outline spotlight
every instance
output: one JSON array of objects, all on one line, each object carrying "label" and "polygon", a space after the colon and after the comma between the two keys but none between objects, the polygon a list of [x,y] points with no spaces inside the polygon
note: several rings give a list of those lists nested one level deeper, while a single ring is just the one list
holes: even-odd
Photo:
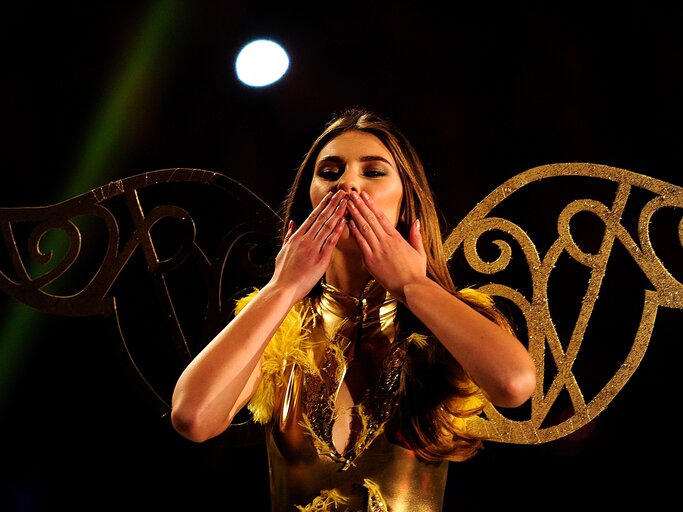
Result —
[{"label": "spotlight", "polygon": [[261,87],[269,85],[280,79],[285,73],[289,66],[289,59],[287,54],[281,45],[271,40],[265,39],[251,41],[240,50],[235,63],[235,70],[240,81],[249,86],[254,87]]}]

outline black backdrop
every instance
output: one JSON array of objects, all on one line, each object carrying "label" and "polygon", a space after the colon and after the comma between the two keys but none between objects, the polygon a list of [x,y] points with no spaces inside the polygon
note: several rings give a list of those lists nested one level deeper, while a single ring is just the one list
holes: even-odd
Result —
[{"label": "black backdrop", "polygon": [[[276,208],[304,151],[332,112],[353,103],[373,107],[399,122],[423,156],[446,219],[455,225],[478,201],[512,175],[540,164],[569,161],[603,163],[681,185],[683,60],[680,7],[642,1],[609,3],[560,2],[448,7],[427,2],[352,2],[304,7],[251,2],[158,2],[68,2],[43,7],[10,7],[3,17],[3,165],[0,206],[50,205],[118,178],[167,167],[194,167],[218,171],[241,182]],[[122,365],[106,324],[100,317],[74,318],[38,314],[17,358],[3,347],[5,399],[0,412],[2,510],[100,509],[106,506],[169,508],[193,504],[193,510],[267,510],[267,464],[261,445],[235,448],[212,442],[200,447],[178,437],[156,414]],[[669,464],[680,460],[675,422],[680,311],[662,312],[642,366],[604,413],[572,437],[538,446],[492,444],[471,462],[451,466],[447,510],[491,510],[503,506],[531,510],[624,506],[638,499],[657,507],[677,497]],[[292,55],[290,74],[272,88],[251,90],[235,82],[230,65],[241,43],[261,35],[279,39]],[[0,296],[4,321],[20,307],[10,297]]]}]

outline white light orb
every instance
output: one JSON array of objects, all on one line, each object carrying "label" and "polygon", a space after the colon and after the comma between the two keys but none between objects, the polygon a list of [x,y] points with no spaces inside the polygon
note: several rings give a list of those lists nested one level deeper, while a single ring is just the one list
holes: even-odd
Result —
[{"label": "white light orb", "polygon": [[285,73],[289,66],[289,58],[282,46],[275,42],[267,39],[260,39],[251,42],[246,45],[240,50],[235,63],[235,70],[240,81],[249,86],[254,87],[261,87],[269,85],[280,79]]}]

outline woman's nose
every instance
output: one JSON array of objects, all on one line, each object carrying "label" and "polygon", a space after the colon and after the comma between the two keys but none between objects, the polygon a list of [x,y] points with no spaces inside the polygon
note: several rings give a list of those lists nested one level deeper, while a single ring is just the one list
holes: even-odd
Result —
[{"label": "woman's nose", "polygon": [[341,189],[348,193],[349,193],[353,190],[359,193],[360,191],[355,180],[354,180],[352,175],[347,170],[340,178],[337,183],[337,190]]}]

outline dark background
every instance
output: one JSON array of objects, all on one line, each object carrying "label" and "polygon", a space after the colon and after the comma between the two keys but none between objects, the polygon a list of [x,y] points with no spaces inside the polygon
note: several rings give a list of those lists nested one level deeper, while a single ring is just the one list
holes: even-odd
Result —
[{"label": "dark background", "polygon": [[[446,4],[425,2],[349,2],[306,6],[247,2],[62,2],[57,5],[4,8],[2,57],[3,139],[0,206],[41,206],[62,201],[114,180],[157,169],[185,166],[217,171],[240,182],[277,208],[307,147],[333,112],[354,103],[375,108],[401,125],[423,157],[444,216],[453,226],[500,183],[526,169],[555,162],[591,162],[626,169],[681,186],[683,123],[682,9],[673,2]],[[193,510],[268,510],[267,462],[261,446],[194,445],[174,434],[144,397],[119,358],[115,341],[101,317],[74,318],[34,313],[18,355],[4,348],[18,341],[2,334],[5,379],[0,416],[0,508],[7,511],[191,506]],[[643,363],[609,407],[590,424],[569,437],[540,445],[491,444],[471,462],[451,465],[447,510],[559,510],[590,506],[610,508],[640,502],[654,509],[677,498],[670,465],[679,462],[679,435],[675,430],[678,364],[673,350],[680,342],[681,311],[662,311]],[[239,48],[253,37],[270,37],[282,43],[292,56],[289,73],[271,88],[251,89],[237,83],[231,66]],[[2,322],[25,306],[4,295],[0,297]],[[615,326],[625,318],[623,310],[608,312]],[[542,215],[543,204],[525,206]]]}]

